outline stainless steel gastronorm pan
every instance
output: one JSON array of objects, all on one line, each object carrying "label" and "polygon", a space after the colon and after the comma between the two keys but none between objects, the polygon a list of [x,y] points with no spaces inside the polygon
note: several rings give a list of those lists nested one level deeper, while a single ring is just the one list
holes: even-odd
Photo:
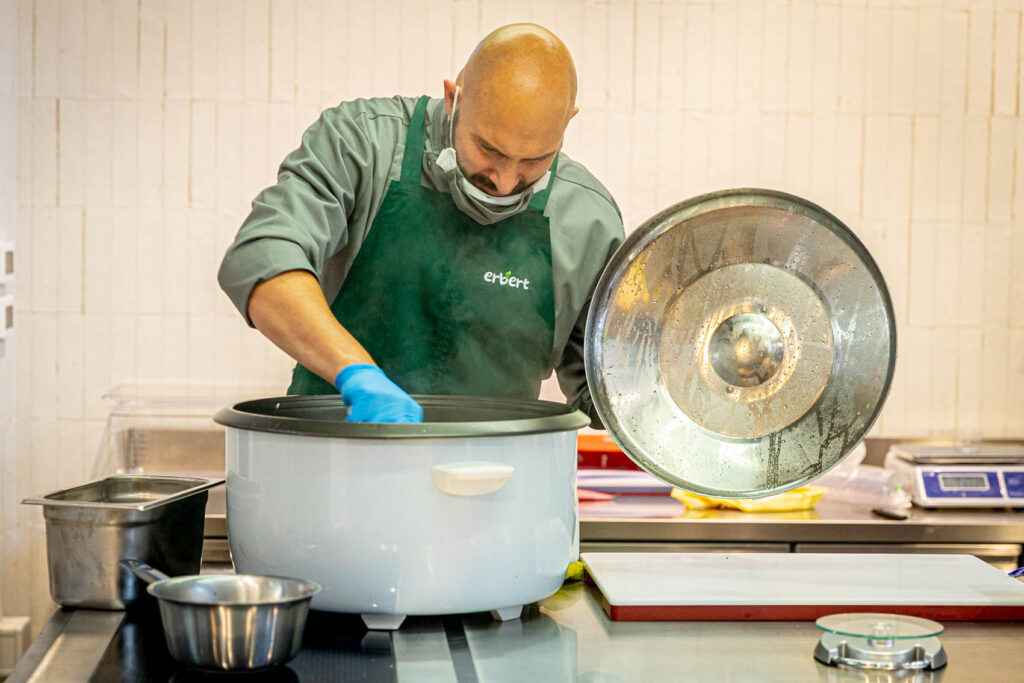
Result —
[{"label": "stainless steel gastronorm pan", "polygon": [[199,573],[201,559],[205,508],[210,488],[222,483],[223,479],[150,475],[114,475],[103,479],[36,497],[24,499],[23,503],[43,506],[46,526],[47,550],[51,597],[65,607],[86,607],[104,609],[123,609],[141,596],[145,587],[135,576],[121,570],[118,564],[121,559],[135,559],[166,568],[170,575]]}]

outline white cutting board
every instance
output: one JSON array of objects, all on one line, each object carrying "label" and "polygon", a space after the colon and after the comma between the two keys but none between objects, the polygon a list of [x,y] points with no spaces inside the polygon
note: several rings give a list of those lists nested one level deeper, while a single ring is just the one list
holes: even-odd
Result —
[{"label": "white cutting board", "polygon": [[581,555],[590,578],[603,594],[605,610],[613,620],[803,620],[846,611],[893,612],[941,620],[1024,620],[1024,584],[977,558],[965,555],[751,553],[745,554],[689,553],[589,553]]}]

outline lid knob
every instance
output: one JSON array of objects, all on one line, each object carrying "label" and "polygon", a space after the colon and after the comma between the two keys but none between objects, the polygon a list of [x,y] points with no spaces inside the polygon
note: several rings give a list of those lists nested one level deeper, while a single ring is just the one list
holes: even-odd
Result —
[{"label": "lid knob", "polygon": [[762,384],[778,373],[784,357],[784,342],[781,333],[771,320],[762,315],[743,313],[731,317],[721,323],[712,335],[709,346],[710,362],[718,376],[731,385],[742,387],[750,387]]}]

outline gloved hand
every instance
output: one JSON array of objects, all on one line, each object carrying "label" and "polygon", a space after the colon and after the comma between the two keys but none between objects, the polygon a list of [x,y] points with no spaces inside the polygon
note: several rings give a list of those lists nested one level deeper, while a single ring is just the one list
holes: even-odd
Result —
[{"label": "gloved hand", "polygon": [[405,392],[390,380],[380,368],[371,364],[353,364],[341,370],[335,378],[334,385],[350,409],[346,422],[394,423],[422,423],[423,413],[422,408]]}]

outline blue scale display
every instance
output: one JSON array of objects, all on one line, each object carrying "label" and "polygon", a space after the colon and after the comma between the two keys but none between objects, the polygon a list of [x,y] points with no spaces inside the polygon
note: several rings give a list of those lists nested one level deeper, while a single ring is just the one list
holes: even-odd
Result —
[{"label": "blue scale display", "polygon": [[914,503],[924,507],[1024,507],[1024,448],[1009,445],[983,444],[962,447],[925,444],[894,445],[886,457],[885,466],[900,473],[904,485],[909,489]]}]

